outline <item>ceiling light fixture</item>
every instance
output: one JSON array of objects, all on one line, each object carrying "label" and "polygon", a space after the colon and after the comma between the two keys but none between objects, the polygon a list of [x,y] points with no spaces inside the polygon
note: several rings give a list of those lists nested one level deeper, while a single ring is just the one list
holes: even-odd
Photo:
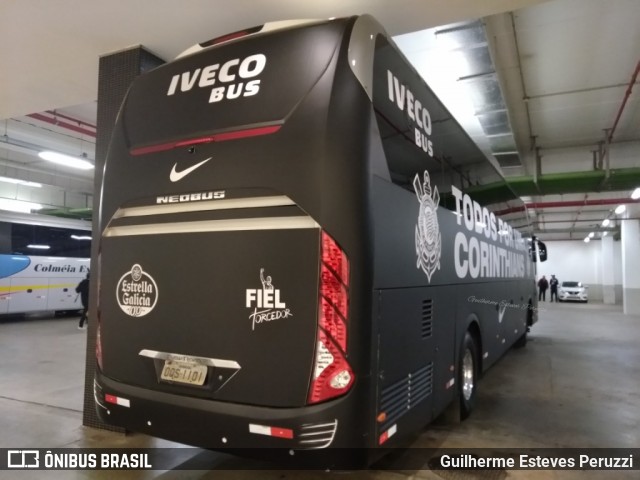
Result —
[{"label": "ceiling light fixture", "polygon": [[50,249],[50,246],[48,245],[36,244],[30,244],[26,246],[28,247],[27,248],[35,249],[46,250]]},{"label": "ceiling light fixture", "polygon": [[26,186],[41,188],[42,184],[35,182],[27,181],[8,177],[0,176],[0,182],[9,183]]},{"label": "ceiling light fixture", "polygon": [[585,237],[584,241],[585,243],[589,243],[591,239],[587,236],[588,237]]},{"label": "ceiling light fixture", "polygon": [[590,232],[588,235],[588,238],[594,238],[595,234],[594,232]]},{"label": "ceiling light fixture", "polygon": [[92,237],[90,236],[85,236],[71,235],[70,237],[75,240],[92,240]]},{"label": "ceiling light fixture", "polygon": [[608,232],[606,231],[605,230],[602,234],[602,237],[607,236]]},{"label": "ceiling light fixture", "polygon": [[49,151],[42,151],[37,155],[41,158],[48,161],[73,168],[85,170],[89,170],[94,168],[94,165],[85,159],[83,159],[55,152]]},{"label": "ceiling light fixture", "polygon": [[640,199],[640,187],[638,187],[632,192],[631,197],[634,200]]},{"label": "ceiling light fixture", "polygon": [[605,218],[602,223],[603,228],[604,227],[606,227],[610,224],[610,220],[607,218]]},{"label": "ceiling light fixture", "polygon": [[623,204],[616,207],[615,212],[618,216],[619,215],[625,212],[626,208],[627,207]]}]

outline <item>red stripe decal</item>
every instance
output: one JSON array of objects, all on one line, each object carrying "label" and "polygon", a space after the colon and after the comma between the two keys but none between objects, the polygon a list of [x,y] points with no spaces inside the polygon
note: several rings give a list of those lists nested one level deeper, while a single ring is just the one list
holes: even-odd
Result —
[{"label": "red stripe decal", "polygon": [[269,126],[249,129],[226,132],[188,139],[153,145],[131,149],[130,153],[134,156],[160,152],[182,147],[206,143],[226,141],[271,134],[276,132],[282,127],[280,125]]}]

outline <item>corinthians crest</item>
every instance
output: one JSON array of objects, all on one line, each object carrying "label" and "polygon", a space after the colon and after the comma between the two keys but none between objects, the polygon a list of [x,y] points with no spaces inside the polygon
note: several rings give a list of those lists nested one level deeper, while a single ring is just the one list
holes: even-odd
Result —
[{"label": "corinthians crest", "polygon": [[415,239],[417,259],[417,268],[421,268],[427,276],[429,283],[434,272],[440,268],[441,246],[441,236],[437,216],[437,210],[440,198],[437,187],[431,187],[429,173],[425,170],[423,182],[417,173],[413,182],[416,195],[420,203],[420,207],[417,225],[415,231]]}]

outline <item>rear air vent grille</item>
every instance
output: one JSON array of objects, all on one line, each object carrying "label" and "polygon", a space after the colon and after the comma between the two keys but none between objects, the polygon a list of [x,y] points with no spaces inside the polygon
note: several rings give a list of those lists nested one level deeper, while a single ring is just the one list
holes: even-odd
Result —
[{"label": "rear air vent grille", "polygon": [[299,447],[303,449],[318,449],[327,448],[332,443],[336,433],[338,425],[338,420],[331,421],[333,422],[310,424],[304,424],[301,428],[299,435]]},{"label": "rear air vent grille", "polygon": [[433,300],[428,298],[427,300],[423,300],[422,305],[421,328],[421,336],[423,339],[430,338],[432,335],[433,306]]},{"label": "rear air vent grille", "polygon": [[386,419],[380,431],[385,431],[407,412],[425,399],[432,393],[433,377],[433,364],[432,362],[383,389],[381,395],[379,411],[386,413]]}]

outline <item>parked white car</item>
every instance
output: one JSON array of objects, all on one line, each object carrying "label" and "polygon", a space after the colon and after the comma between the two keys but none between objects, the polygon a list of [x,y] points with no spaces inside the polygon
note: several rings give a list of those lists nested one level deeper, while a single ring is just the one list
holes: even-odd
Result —
[{"label": "parked white car", "polygon": [[575,301],[588,302],[588,288],[580,282],[574,281],[565,281],[561,283],[558,289],[558,299],[561,301]]}]

